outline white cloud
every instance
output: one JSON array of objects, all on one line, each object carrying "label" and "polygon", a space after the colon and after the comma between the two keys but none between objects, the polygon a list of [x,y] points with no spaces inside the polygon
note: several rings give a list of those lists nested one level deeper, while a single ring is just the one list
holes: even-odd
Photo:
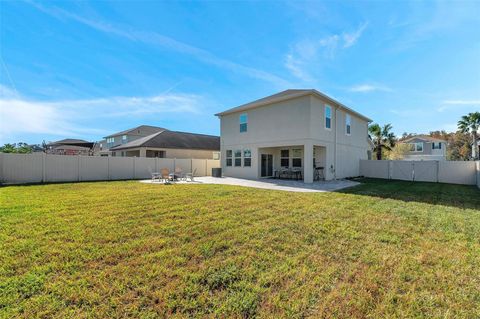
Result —
[{"label": "white cloud", "polygon": [[310,82],[313,78],[308,70],[313,69],[312,65],[316,64],[321,58],[334,59],[338,51],[342,49],[346,49],[355,45],[368,25],[367,21],[358,27],[354,32],[343,32],[339,34],[333,34],[316,40],[308,39],[297,42],[293,45],[289,53],[285,57],[284,65],[292,74],[294,76],[306,82]]},{"label": "white cloud", "polygon": [[[166,113],[195,114],[199,114],[203,98],[197,95],[165,93],[147,97],[114,97],[91,99],[68,100],[51,102],[47,101],[38,101],[26,99],[20,96],[4,95],[0,96],[0,140],[4,140],[8,137],[26,133],[72,137],[86,135],[100,135],[108,132],[91,126],[90,122],[103,118],[113,119],[124,117],[136,117],[153,116]],[[3,90],[8,88],[0,87]]]},{"label": "white cloud", "polygon": [[88,19],[56,7],[48,8],[35,3],[34,6],[41,11],[46,13],[59,19],[71,19],[102,32],[124,38],[134,42],[142,42],[147,44],[169,49],[184,54],[189,55],[205,63],[234,72],[243,74],[251,77],[269,82],[280,87],[289,87],[290,83],[284,79],[276,75],[251,67],[246,66],[224,59],[218,57],[206,50],[192,46],[169,37],[155,32],[141,31],[123,28],[98,20]]},{"label": "white cloud", "polygon": [[343,38],[344,42],[343,47],[346,48],[347,48],[354,45],[360,37],[364,31],[368,24],[368,22],[364,22],[356,31],[349,33],[343,33]]},{"label": "white cloud", "polygon": [[393,90],[389,88],[389,87],[381,85],[373,84],[358,84],[360,85],[355,85],[350,88],[349,87],[349,91],[354,92],[366,93],[375,91],[379,91],[390,92]]},{"label": "white cloud", "polygon": [[470,109],[474,110],[474,108],[480,108],[480,100],[476,100],[472,99],[474,100],[445,100],[440,103],[442,104],[438,109],[437,107],[437,111],[442,112],[447,110],[450,109],[458,108],[467,109],[472,108]]}]

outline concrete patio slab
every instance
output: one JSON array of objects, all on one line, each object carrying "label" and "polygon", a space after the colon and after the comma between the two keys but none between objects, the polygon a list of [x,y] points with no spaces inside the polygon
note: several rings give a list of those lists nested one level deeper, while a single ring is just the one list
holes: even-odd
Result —
[{"label": "concrete patio slab", "polygon": [[[358,185],[361,183],[348,180],[320,181],[317,181],[311,184],[307,184],[302,181],[289,180],[269,179],[252,180],[227,177],[218,178],[212,177],[196,177],[194,182],[179,181],[174,184],[210,184],[231,185],[249,187],[264,189],[277,190],[295,192],[330,192]],[[152,183],[151,180],[144,180],[143,183]],[[158,182],[153,182],[155,184],[163,184]]]}]

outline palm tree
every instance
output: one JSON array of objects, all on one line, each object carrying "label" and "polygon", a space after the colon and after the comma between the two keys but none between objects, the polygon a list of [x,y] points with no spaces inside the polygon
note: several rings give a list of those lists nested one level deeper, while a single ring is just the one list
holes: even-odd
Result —
[{"label": "palm tree", "polygon": [[477,159],[480,157],[477,153],[477,140],[478,136],[477,134],[480,128],[480,112],[474,112],[462,117],[460,121],[458,121],[458,127],[462,133],[466,133],[470,132],[472,136],[472,158]]},{"label": "palm tree", "polygon": [[396,139],[394,133],[390,132],[392,128],[392,124],[387,124],[382,127],[379,124],[375,123],[369,126],[369,131],[372,136],[372,138],[374,145],[374,150],[377,155],[377,160],[382,160],[382,149],[391,150],[395,143]]}]

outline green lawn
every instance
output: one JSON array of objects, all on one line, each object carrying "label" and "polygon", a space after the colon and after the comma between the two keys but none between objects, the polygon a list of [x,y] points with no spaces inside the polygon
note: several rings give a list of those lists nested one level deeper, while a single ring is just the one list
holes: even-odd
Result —
[{"label": "green lawn", "polygon": [[306,317],[373,318],[413,317],[428,318],[479,318],[480,312],[480,191],[474,187],[436,184],[364,180],[364,184],[340,193],[295,193],[216,185],[152,185],[135,182],[109,182],[0,187],[0,318],[92,318],[225,317],[302,318]]}]

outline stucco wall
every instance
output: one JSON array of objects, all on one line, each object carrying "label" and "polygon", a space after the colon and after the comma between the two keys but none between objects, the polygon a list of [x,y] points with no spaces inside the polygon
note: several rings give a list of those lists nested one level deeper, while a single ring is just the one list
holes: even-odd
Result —
[{"label": "stucco wall", "polygon": [[[260,174],[260,159],[259,148],[262,148],[262,154],[269,152],[274,155],[275,164],[280,162],[279,147],[286,147],[310,145],[321,146],[326,153],[324,157],[325,176],[327,180],[337,178],[359,176],[359,159],[367,159],[367,152],[370,148],[367,139],[367,133],[368,125],[367,121],[351,113],[351,134],[347,136],[345,123],[346,111],[315,96],[305,96],[300,98],[293,99],[241,112],[221,116],[221,143],[222,165],[225,175],[244,178],[258,178]],[[252,167],[226,167],[226,150],[237,150],[250,149],[252,153]],[[332,106],[332,129],[325,129],[325,104]],[[245,112],[248,116],[248,132],[239,133],[239,116]],[[269,151],[267,147],[273,147]]]}]

